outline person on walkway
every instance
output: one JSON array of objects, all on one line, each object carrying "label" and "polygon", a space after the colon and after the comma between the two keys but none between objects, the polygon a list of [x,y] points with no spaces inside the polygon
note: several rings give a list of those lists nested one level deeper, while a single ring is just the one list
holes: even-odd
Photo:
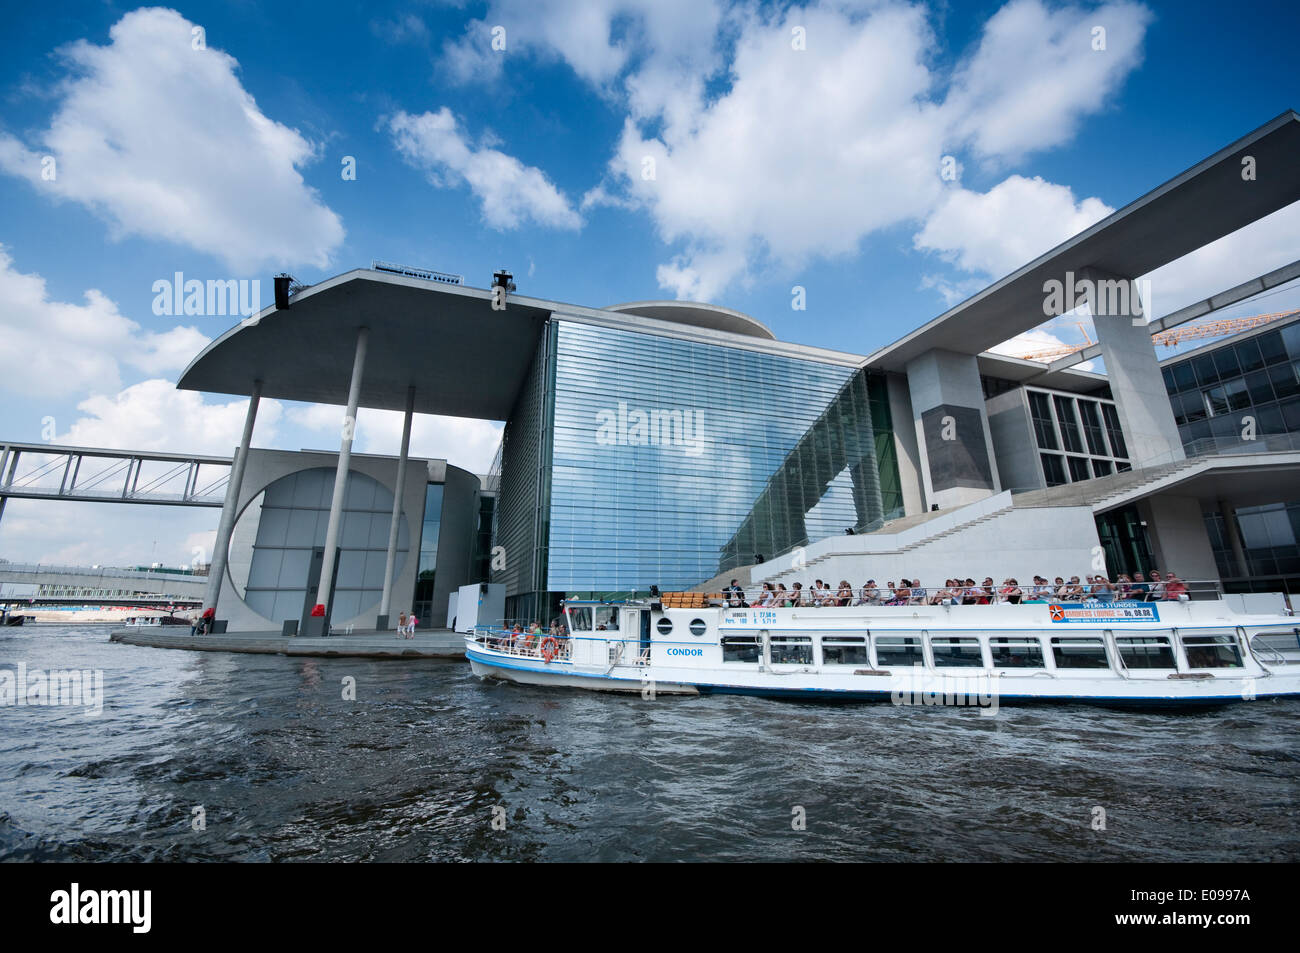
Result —
[{"label": "person on walkway", "polygon": [[397,631],[397,637],[402,638],[406,630],[407,618],[406,612],[404,610],[399,613],[399,617]]},{"label": "person on walkway", "polygon": [[418,620],[413,613],[408,617],[407,624],[407,639],[413,639]]}]

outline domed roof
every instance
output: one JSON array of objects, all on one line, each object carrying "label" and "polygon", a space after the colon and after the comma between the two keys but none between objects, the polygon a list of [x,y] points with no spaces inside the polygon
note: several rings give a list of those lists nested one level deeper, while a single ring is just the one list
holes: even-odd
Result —
[{"label": "domed roof", "polygon": [[631,302],[608,307],[603,310],[637,315],[664,321],[772,340],[776,339],[775,334],[763,324],[740,312],[716,305],[677,300]]}]

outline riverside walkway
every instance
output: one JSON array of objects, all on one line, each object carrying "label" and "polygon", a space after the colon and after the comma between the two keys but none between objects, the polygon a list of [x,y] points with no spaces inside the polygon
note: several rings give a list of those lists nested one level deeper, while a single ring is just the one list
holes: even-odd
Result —
[{"label": "riverside walkway", "polygon": [[464,659],[464,637],[448,629],[433,629],[416,633],[413,639],[398,638],[394,633],[375,630],[356,630],[352,633],[313,638],[297,636],[287,637],[277,632],[242,632],[192,636],[188,627],[140,627],[113,629],[110,641],[125,644],[160,648],[298,656],[390,658],[394,659],[433,658]]}]

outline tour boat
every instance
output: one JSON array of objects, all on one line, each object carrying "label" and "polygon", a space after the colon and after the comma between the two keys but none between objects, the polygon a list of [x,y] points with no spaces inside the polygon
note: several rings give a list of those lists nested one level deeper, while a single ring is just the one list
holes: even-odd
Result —
[{"label": "tour boat", "polygon": [[651,600],[615,603],[569,600],[563,604],[568,633],[562,636],[515,634],[500,628],[481,627],[466,636],[466,654],[475,675],[520,683],[651,694],[729,693],[794,698],[976,706],[986,714],[1001,704],[1046,701],[1145,706],[1199,706],[1300,695],[1300,622],[1293,615],[1237,614],[1222,598],[1163,602],[1058,603],[751,608],[706,605],[701,594],[667,594]]}]

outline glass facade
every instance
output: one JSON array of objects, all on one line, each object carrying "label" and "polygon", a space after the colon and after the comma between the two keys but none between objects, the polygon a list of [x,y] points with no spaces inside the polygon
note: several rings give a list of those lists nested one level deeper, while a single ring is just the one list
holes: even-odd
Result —
[{"label": "glass facade", "polygon": [[[539,349],[539,357],[504,434],[500,458],[501,502],[497,514],[497,544],[505,547],[506,571],[493,573],[491,581],[507,583],[507,614],[545,616],[547,608],[536,603],[560,593],[611,594],[693,586],[729,568],[772,557],[811,540],[874,526],[903,509],[884,379],[851,366],[553,319]],[[527,602],[528,580],[537,601]]]},{"label": "glass facade", "polygon": [[1254,439],[1300,432],[1300,322],[1295,322],[1182,360],[1165,364],[1161,370],[1184,447],[1191,453],[1230,447],[1243,442],[1243,431],[1247,430],[1246,416],[1254,419]]},{"label": "glass facade", "polygon": [[1031,420],[1046,486],[1051,487],[1095,478],[1130,469],[1127,450],[1113,401],[1092,396],[1083,396],[1026,387],[1026,392]]}]

